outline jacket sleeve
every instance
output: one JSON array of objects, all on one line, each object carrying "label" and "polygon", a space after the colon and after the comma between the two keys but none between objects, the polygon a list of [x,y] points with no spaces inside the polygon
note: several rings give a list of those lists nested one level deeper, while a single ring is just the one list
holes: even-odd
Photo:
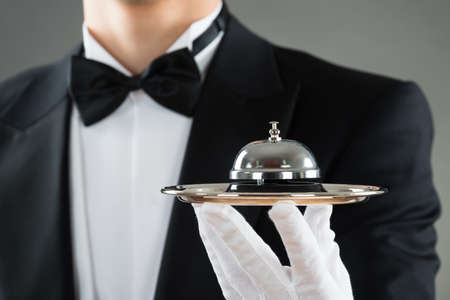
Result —
[{"label": "jacket sleeve", "polygon": [[352,136],[351,142],[347,145],[333,167],[326,176],[326,180],[331,182],[379,185],[390,189],[387,194],[373,198],[359,204],[344,206],[335,206],[332,222],[341,251],[341,256],[350,273],[355,299],[367,300],[374,299],[416,299],[420,300],[435,299],[435,276],[439,267],[439,260],[436,253],[436,235],[434,224],[440,213],[440,203],[433,184],[430,157],[433,135],[433,128],[430,110],[424,95],[416,84],[409,82],[402,82],[371,104],[369,112]]}]

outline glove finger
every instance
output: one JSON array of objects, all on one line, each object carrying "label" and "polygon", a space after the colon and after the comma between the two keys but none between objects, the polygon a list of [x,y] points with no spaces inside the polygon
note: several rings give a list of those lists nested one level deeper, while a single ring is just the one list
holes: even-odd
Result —
[{"label": "glove finger", "polygon": [[251,280],[227,248],[223,242],[204,219],[204,218],[199,211],[201,209],[198,207],[194,207],[199,225],[199,229],[201,237],[209,258],[212,264],[225,298],[229,300],[240,299],[259,300],[257,289],[254,285]]},{"label": "glove finger", "polygon": [[[199,233],[206,250],[207,254],[212,265],[223,294],[225,299],[230,300],[242,300],[242,298],[237,291],[233,288],[224,272],[219,259],[210,240],[208,236],[212,236],[208,229],[200,218],[197,218],[199,227]],[[196,210],[195,206],[193,210]]]},{"label": "glove finger", "polygon": [[268,299],[290,299],[286,287],[289,283],[288,279],[280,264],[279,260],[267,244],[262,240],[245,220],[232,206],[204,203],[201,209],[201,213],[206,219],[209,224],[231,252],[234,257],[259,289],[263,291],[265,295]]},{"label": "glove finger", "polygon": [[[336,288],[333,280],[326,267],[319,247],[315,238],[303,216],[293,202],[279,202],[269,211],[269,215],[276,227],[281,237],[287,252],[291,265],[295,285],[303,288],[299,289],[306,294],[300,296],[310,296],[310,290],[306,287],[310,287],[318,291],[330,291]],[[326,289],[321,289],[317,287],[326,287]]]},{"label": "glove finger", "polygon": [[334,231],[330,228],[330,220],[333,208],[332,205],[311,205],[306,208],[304,215],[304,217],[315,237],[325,261],[325,265],[332,276],[340,287],[350,286],[350,281],[348,272],[340,257],[340,252],[338,244],[334,241],[335,235]]}]

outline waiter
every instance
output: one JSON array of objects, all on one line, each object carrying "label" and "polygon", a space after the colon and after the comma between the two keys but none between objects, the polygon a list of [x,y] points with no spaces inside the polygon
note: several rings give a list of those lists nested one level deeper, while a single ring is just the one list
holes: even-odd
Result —
[{"label": "waiter", "polygon": [[[423,94],[416,84],[344,68],[302,52],[276,46],[250,32],[231,14],[220,0],[84,0],[83,43],[56,63],[29,70],[0,83],[0,299],[80,299],[84,300],[143,299],[324,299],[434,299],[434,282],[439,263],[435,250],[436,234],[433,226],[440,213],[439,201],[433,186],[430,159],[433,130],[429,107]],[[303,142],[312,149],[320,165],[324,181],[380,185],[390,189],[388,194],[360,204],[335,207],[331,217],[331,206],[307,207],[303,215],[291,203],[280,203],[271,208],[242,207],[237,210],[229,206],[201,205],[194,208],[160,195],[159,189],[178,180],[182,183],[218,182],[226,180],[235,153],[249,141],[265,137],[261,127],[269,120],[279,120],[283,136]]]}]

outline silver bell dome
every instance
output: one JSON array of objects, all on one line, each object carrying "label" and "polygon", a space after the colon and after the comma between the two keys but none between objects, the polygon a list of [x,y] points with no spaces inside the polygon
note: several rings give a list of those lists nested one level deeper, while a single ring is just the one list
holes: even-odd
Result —
[{"label": "silver bell dome", "polygon": [[277,180],[282,179],[287,180],[316,179],[320,179],[320,170],[312,153],[305,145],[294,140],[281,139],[279,130],[277,127],[278,122],[274,121],[269,123],[273,126],[269,131],[270,137],[266,140],[252,142],[243,147],[238,153],[233,164],[232,170],[230,172],[230,179],[235,180]]}]

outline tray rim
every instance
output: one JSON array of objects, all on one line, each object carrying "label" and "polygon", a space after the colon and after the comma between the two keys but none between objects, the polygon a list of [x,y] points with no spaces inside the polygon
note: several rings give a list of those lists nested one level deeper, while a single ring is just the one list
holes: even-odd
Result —
[{"label": "tray rim", "polygon": [[[188,189],[210,187],[215,185],[223,186],[224,190],[231,183],[207,183],[205,184],[183,184],[165,187],[160,191],[165,194],[175,196],[180,200],[184,202],[193,203],[211,202],[218,203],[236,205],[269,205],[279,201],[283,201],[288,200],[296,202],[297,205],[320,204],[324,203],[333,204],[345,204],[361,202],[365,200],[369,197],[383,194],[387,192],[387,188],[369,185],[341,184],[331,184],[323,183],[324,187],[337,187],[342,186],[352,188],[356,190],[360,189],[362,191],[342,192],[319,192],[297,193],[288,192],[280,193],[269,193],[229,192],[223,192],[207,193],[185,191]],[[184,187],[184,190],[176,189],[178,187]]]}]

